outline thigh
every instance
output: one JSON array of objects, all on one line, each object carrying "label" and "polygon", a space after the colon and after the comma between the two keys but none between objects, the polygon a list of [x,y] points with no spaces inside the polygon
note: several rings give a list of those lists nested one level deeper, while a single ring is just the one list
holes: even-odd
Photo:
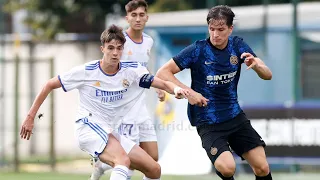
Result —
[{"label": "thigh", "polygon": [[140,142],[140,147],[156,161],[158,161],[158,145],[156,141],[152,141],[154,142]]},{"label": "thigh", "polygon": [[129,139],[123,135],[122,135],[115,131],[114,130],[111,134],[113,135],[120,144],[123,149],[124,149],[127,154],[129,154],[132,149],[136,144],[136,143]]},{"label": "thigh", "polygon": [[150,172],[154,167],[158,166],[158,163],[150,156],[140,147],[136,145],[132,148],[132,149],[128,155],[130,159],[131,163],[131,168],[136,169],[144,173],[146,172]]},{"label": "thigh", "polygon": [[244,159],[243,154],[255,148],[260,146],[264,147],[266,146],[265,143],[261,137],[255,130],[252,126],[249,120],[243,124],[241,126],[238,130],[231,134],[228,139],[231,147],[235,153],[243,159]]},{"label": "thigh", "polygon": [[99,156],[99,158],[101,161],[110,165],[113,167],[120,164],[129,166],[130,164],[129,158],[126,152],[123,148],[118,140],[111,134],[110,133],[108,143],[105,147],[103,151]]},{"label": "thigh", "polygon": [[230,151],[229,145],[227,140],[228,134],[227,132],[213,131],[214,130],[211,131],[207,129],[209,127],[205,127],[201,128],[198,128],[198,133],[200,137],[202,142],[202,146],[205,150],[207,154],[213,165],[214,165],[216,160],[220,155],[221,154],[226,151]]},{"label": "thigh", "polygon": [[250,165],[253,168],[264,166],[267,166],[268,163],[266,157],[265,151],[263,147],[262,146],[258,146],[258,147],[252,149],[247,152],[245,152],[242,156]]}]

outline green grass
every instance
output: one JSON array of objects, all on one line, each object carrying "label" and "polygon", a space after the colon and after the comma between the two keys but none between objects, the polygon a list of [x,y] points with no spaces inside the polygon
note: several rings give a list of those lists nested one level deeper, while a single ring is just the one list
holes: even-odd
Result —
[{"label": "green grass", "polygon": [[[89,176],[90,175],[71,174],[49,173],[16,173],[0,172],[0,180],[36,180],[34,179],[41,180],[88,180]],[[318,179],[320,175],[320,174],[274,174],[272,179],[283,180],[297,180]],[[220,179],[213,175],[206,175],[202,176],[164,176],[160,179],[165,180],[216,180],[220,180]],[[242,175],[235,178],[238,180],[255,180],[255,177],[252,175]],[[140,180],[143,178],[140,176],[136,176],[131,179],[134,180]],[[106,175],[104,176],[103,176],[102,180],[108,180],[110,176]]]},{"label": "green grass", "polygon": [[0,173],[0,180],[36,180],[34,179],[41,180],[77,180],[84,179],[84,180],[88,179],[88,175],[84,175],[68,174],[47,173],[46,173]]},{"label": "green grass", "polygon": [[[0,180],[36,180],[34,179],[43,180],[87,180],[89,177],[89,175],[66,174],[46,173],[0,173]],[[183,177],[176,177],[170,176],[172,177],[166,176],[168,177],[163,177],[162,180],[187,180]],[[140,176],[136,176],[131,179],[133,180],[140,180],[143,178]],[[109,179],[109,177],[110,176],[106,175],[101,178],[105,180]]]},{"label": "green grass", "polygon": [[[41,156],[32,156],[21,158],[20,159],[20,164],[28,164],[32,163],[41,164],[50,164],[50,159],[49,157],[44,155],[43,156],[39,155]],[[56,163],[62,163],[71,162],[77,160],[87,160],[89,162],[90,157],[74,157],[62,156],[58,156],[56,160]],[[6,164],[12,164],[14,160],[12,159],[14,158],[7,158],[1,161]]]}]

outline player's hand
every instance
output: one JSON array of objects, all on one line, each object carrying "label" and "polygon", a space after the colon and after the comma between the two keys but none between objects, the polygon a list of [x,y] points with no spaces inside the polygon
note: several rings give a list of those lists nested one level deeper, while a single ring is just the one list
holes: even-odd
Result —
[{"label": "player's hand", "polygon": [[30,115],[28,115],[24,121],[22,125],[20,133],[20,137],[23,139],[25,139],[29,140],[31,136],[34,125],[34,117],[33,117]]},{"label": "player's hand", "polygon": [[159,101],[162,102],[165,100],[166,93],[165,92],[165,91],[158,89],[156,89],[156,90],[158,97]]},{"label": "player's hand", "polygon": [[180,99],[186,98],[187,99],[189,95],[190,95],[189,90],[183,89],[179,87],[176,87],[174,90],[175,98]]},{"label": "player's hand", "polygon": [[255,59],[255,58],[252,54],[248,53],[242,53],[241,58],[241,59],[245,58],[244,63],[248,66],[247,69],[248,70],[255,67],[258,63],[257,62]]},{"label": "player's hand", "polygon": [[206,98],[202,96],[203,95],[199,93],[194,91],[191,91],[189,96],[188,97],[188,102],[192,105],[196,105],[200,107],[206,107],[209,100]]}]

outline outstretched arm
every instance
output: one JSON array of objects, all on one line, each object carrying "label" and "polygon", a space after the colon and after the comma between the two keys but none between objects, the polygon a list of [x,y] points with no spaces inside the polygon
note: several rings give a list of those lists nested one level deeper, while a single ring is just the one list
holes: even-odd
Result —
[{"label": "outstretched arm", "polygon": [[155,77],[151,85],[152,87],[160,89],[165,91],[171,94],[173,94],[178,98],[183,98],[181,97],[187,98],[188,94],[189,96],[189,91],[181,88],[175,84],[169,81],[165,81],[159,78]]},{"label": "outstretched arm", "polygon": [[61,84],[58,78],[59,77],[55,77],[51,79],[47,81],[47,82],[44,86],[40,92],[36,97],[30,109],[26,118],[23,123],[20,133],[21,138],[29,140],[32,133],[32,130],[34,126],[34,120],[37,113],[40,107],[48,95],[53,89],[60,88],[61,86]]},{"label": "outstretched arm", "polygon": [[[156,88],[155,89],[155,90],[157,94],[159,101],[162,102],[165,100],[166,92],[163,90]],[[147,67],[146,67],[148,71],[152,73],[153,74],[152,70],[151,72],[150,69]]]},{"label": "outstretched arm", "polygon": [[145,74],[141,76],[143,77],[139,77],[139,86],[143,88],[148,88],[152,87],[160,89],[166,91],[171,94],[173,94],[177,97],[176,98],[180,99],[184,97],[185,99],[189,95],[189,91],[181,88],[173,83],[168,81],[165,81],[150,74]]}]

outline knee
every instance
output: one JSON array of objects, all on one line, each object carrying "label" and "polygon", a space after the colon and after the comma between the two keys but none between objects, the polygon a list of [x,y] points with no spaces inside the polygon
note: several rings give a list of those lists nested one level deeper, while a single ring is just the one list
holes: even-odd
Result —
[{"label": "knee", "polygon": [[148,175],[145,175],[149,178],[154,179],[159,179],[161,176],[161,168],[159,164],[157,163],[153,164],[155,165],[150,166]]},{"label": "knee", "polygon": [[267,176],[269,173],[269,167],[268,163],[264,163],[257,166],[254,166],[253,169],[254,173],[258,176]]},{"label": "knee", "polygon": [[121,158],[121,165],[123,165],[127,167],[129,167],[131,163],[130,160],[130,159],[127,155]]},{"label": "knee", "polygon": [[235,173],[236,167],[235,163],[215,163],[215,168],[225,177],[232,177]]},{"label": "knee", "polygon": [[130,159],[127,155],[123,155],[122,157],[117,158],[114,162],[115,165],[122,165],[128,167],[130,166],[131,162],[130,163]]}]

